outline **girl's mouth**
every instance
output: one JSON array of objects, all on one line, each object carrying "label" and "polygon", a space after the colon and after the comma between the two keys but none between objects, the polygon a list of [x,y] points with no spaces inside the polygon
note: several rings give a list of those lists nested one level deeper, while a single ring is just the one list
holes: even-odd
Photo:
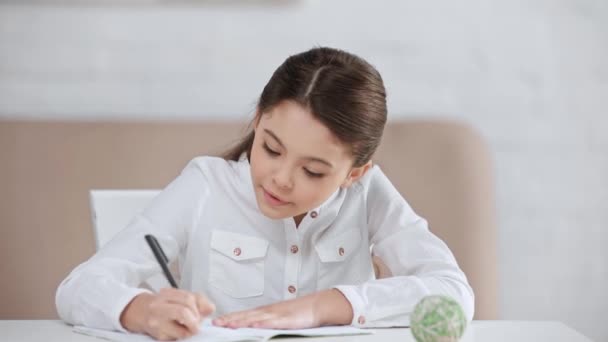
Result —
[{"label": "girl's mouth", "polygon": [[262,188],[264,193],[264,197],[267,203],[271,205],[272,206],[280,206],[288,204],[289,202],[284,201],[277,197],[271,193]]}]

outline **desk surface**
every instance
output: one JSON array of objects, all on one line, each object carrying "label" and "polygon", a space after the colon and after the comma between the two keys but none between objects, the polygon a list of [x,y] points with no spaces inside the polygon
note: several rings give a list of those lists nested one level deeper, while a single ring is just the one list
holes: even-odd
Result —
[{"label": "desk surface", "polygon": [[[468,328],[461,342],[484,342],[488,341],[499,342],[541,342],[545,341],[558,342],[591,342],[591,340],[560,322],[546,321],[473,321]],[[0,341],[26,342],[43,341],[86,342],[98,342],[102,340],[72,332],[72,328],[60,321],[52,320],[0,320]],[[393,329],[373,329],[376,333],[368,335],[316,338],[282,338],[276,341],[285,342],[306,342],[310,341],[339,342],[354,341],[358,342],[373,341],[389,341],[416,342],[408,328],[395,328]]]}]

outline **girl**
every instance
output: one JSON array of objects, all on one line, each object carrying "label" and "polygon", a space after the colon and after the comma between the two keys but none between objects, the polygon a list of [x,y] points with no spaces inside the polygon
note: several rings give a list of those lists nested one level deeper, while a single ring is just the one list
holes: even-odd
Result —
[{"label": "girl", "polygon": [[[193,159],[169,186],[114,239],[89,260],[76,268],[59,286],[56,297],[57,310],[61,318],[70,323],[99,328],[146,333],[158,339],[181,339],[196,333],[202,319],[212,314],[214,325],[234,328],[251,327],[290,329],[332,325],[352,325],[360,327],[407,326],[414,306],[423,297],[430,294],[446,294],[459,302],[469,320],[473,318],[474,294],[448,247],[428,230],[425,220],[417,216],[371,158],[380,142],[386,121],[386,95],[382,79],[376,69],[357,56],[332,48],[315,48],[288,58],[274,73],[261,94],[250,133],[222,158],[200,157]],[[150,232],[156,236],[170,260],[178,260],[181,274],[180,289],[164,289],[157,293],[136,287],[160,269],[143,236]]]}]

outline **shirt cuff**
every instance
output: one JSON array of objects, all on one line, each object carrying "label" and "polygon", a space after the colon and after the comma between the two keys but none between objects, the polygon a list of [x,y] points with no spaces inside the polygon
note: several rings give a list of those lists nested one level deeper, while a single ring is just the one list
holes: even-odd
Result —
[{"label": "shirt cuff", "polygon": [[351,326],[364,328],[368,326],[367,321],[364,310],[365,305],[364,301],[362,297],[356,290],[356,286],[337,286],[333,288],[335,288],[341,292],[346,298],[350,302],[353,312],[353,319],[351,323]]},{"label": "shirt cuff", "polygon": [[115,302],[116,303],[112,311],[111,315],[112,323],[115,329],[122,332],[128,332],[122,325],[120,321],[121,314],[128,304],[138,295],[142,293],[153,293],[147,289],[139,288],[130,288],[125,290],[121,295]]}]

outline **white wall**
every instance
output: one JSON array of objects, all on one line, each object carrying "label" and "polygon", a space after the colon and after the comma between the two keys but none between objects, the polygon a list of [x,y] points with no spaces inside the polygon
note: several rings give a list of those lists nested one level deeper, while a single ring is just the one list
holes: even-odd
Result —
[{"label": "white wall", "polygon": [[605,309],[608,300],[608,164],[608,2],[598,0],[524,1],[375,1],[373,7],[350,1],[289,1],[287,5],[246,6],[247,0],[229,6],[183,1],[171,6],[169,1],[124,0],[126,4],[75,0],[27,6],[16,2],[0,4],[0,118],[75,118],[88,120],[118,118],[189,118],[194,117],[247,118],[272,71],[288,56],[318,44],[340,47],[358,54],[375,64],[384,76],[389,95],[391,120],[412,116],[445,116],[467,119],[485,135],[496,157],[500,235],[501,318],[560,320],[598,341],[608,341]]}]

